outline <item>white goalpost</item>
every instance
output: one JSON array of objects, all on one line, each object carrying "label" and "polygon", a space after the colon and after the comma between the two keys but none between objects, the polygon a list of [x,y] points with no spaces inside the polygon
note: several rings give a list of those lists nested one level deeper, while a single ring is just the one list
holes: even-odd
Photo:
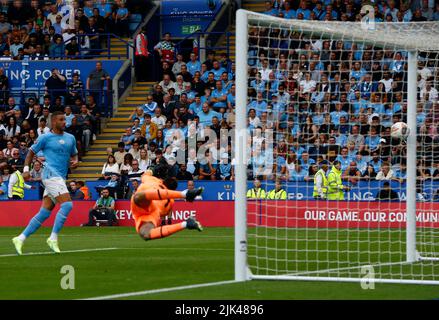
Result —
[{"label": "white goalpost", "polygon": [[[240,9],[236,13],[236,123],[234,152],[235,178],[235,281],[256,279],[361,282],[367,274],[380,283],[439,284],[439,159],[439,103],[436,90],[439,86],[439,22],[405,23],[382,23],[328,22],[282,19]],[[344,189],[327,186],[323,198],[317,192],[313,175],[327,164],[326,178],[337,162],[341,162],[340,183]],[[259,179],[266,194],[272,190],[285,190],[286,197],[247,197],[247,191],[253,187],[254,181]],[[399,121],[408,123],[409,133],[406,140],[399,140],[390,134],[391,126]]]}]

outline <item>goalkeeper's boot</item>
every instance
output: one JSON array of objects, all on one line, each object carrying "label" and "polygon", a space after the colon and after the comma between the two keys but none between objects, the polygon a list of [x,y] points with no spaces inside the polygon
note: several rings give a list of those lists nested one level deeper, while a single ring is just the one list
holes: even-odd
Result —
[{"label": "goalkeeper's boot", "polygon": [[56,240],[52,240],[49,238],[48,237],[47,241],[46,241],[50,249],[55,253],[60,253],[60,250],[58,245],[58,241]]},{"label": "goalkeeper's boot", "polygon": [[193,190],[188,190],[186,194],[186,201],[191,202],[193,202],[197,196],[201,195],[203,193],[204,189],[203,187],[200,187]]},{"label": "goalkeeper's boot", "polygon": [[201,224],[193,218],[188,218],[186,221],[186,228],[190,230],[194,230],[203,231],[203,228]]},{"label": "goalkeeper's boot", "polygon": [[12,240],[12,242],[14,245],[16,251],[18,255],[22,255],[22,249],[24,241],[20,240],[18,237],[14,237]]}]

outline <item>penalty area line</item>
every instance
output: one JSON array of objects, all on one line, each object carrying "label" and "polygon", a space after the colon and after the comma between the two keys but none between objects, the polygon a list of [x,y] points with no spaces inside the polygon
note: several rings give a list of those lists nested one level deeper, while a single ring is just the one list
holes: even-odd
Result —
[{"label": "penalty area line", "polygon": [[228,284],[236,283],[236,280],[230,280],[226,281],[214,282],[198,284],[183,286],[166,288],[149,290],[135,292],[119,294],[110,295],[90,298],[80,299],[78,300],[104,300],[117,299],[136,296],[146,295],[159,293],[177,291],[199,288],[214,286],[218,286]]},{"label": "penalty area line", "polygon": [[[118,250],[121,248],[94,248],[90,249],[86,249],[70,250],[61,251],[61,253],[60,254],[66,253],[73,253],[86,252],[105,251]],[[34,252],[24,253],[20,256],[27,256],[44,255],[51,254],[55,255],[55,252],[49,251],[45,251],[47,252]],[[19,257],[19,255],[15,253],[16,254],[8,254],[0,255],[0,258],[9,257]],[[59,254],[57,254],[56,255],[60,255]]]}]

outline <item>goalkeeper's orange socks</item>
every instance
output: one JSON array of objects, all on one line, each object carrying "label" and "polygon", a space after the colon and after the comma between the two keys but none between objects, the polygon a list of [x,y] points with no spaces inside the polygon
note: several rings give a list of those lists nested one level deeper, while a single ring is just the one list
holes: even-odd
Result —
[{"label": "goalkeeper's orange socks", "polygon": [[182,199],[186,197],[186,193],[185,192],[165,189],[155,189],[151,190],[147,190],[143,192],[144,195],[147,200],[157,200],[176,199]]},{"label": "goalkeeper's orange socks", "polygon": [[186,228],[186,222],[184,222],[180,223],[157,227],[151,230],[150,233],[149,237],[151,240],[156,239],[167,237]]}]

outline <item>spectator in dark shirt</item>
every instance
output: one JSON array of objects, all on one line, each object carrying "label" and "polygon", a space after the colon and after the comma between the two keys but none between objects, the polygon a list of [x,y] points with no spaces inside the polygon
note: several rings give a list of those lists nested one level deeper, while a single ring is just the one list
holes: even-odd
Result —
[{"label": "spectator in dark shirt", "polygon": [[187,171],[187,167],[184,163],[180,165],[180,169],[176,177],[178,181],[179,180],[193,180],[193,175],[189,172]]},{"label": "spectator in dark shirt", "polygon": [[76,59],[78,58],[80,53],[80,49],[76,37],[73,37],[70,41],[65,47],[65,53],[66,57],[72,59]]},{"label": "spectator in dark shirt", "polygon": [[86,85],[86,89],[89,90],[89,95],[93,96],[99,111],[102,104],[103,92],[105,83],[108,82],[108,87],[109,85],[110,77],[107,71],[102,68],[102,63],[97,61],[96,65],[96,69],[92,71],[89,75],[87,79]]},{"label": "spectator in dark shirt", "polygon": [[84,86],[80,78],[78,73],[74,73],[72,77],[72,80],[68,85],[67,104],[72,104],[75,102],[76,98],[81,97],[83,93]]},{"label": "spectator in dark shirt", "polygon": [[391,189],[390,184],[390,183],[386,181],[386,182],[383,183],[383,187],[378,193],[376,196],[376,199],[382,201],[388,201],[400,199],[397,193],[393,190]]},{"label": "spectator in dark shirt", "polygon": [[5,75],[4,74],[4,69],[2,68],[0,68],[0,105],[6,104],[7,100],[8,102],[9,94],[9,80],[7,76]]},{"label": "spectator in dark shirt", "polygon": [[80,190],[78,188],[76,181],[71,181],[69,184],[70,189],[69,192],[72,200],[84,200],[84,193]]},{"label": "spectator in dark shirt", "polygon": [[47,79],[45,84],[46,94],[50,95],[50,96],[53,101],[55,96],[64,96],[66,87],[66,77],[60,73],[58,69],[54,68],[53,70],[52,68],[52,76]]},{"label": "spectator in dark shirt", "polygon": [[87,152],[89,148],[91,142],[92,132],[92,124],[94,120],[94,118],[89,111],[86,106],[87,105],[83,105],[81,108],[81,112],[77,117],[77,124],[80,129],[81,129],[82,133],[82,145],[84,146],[84,150]]},{"label": "spectator in dark shirt", "polygon": [[11,24],[20,26],[25,25],[29,17],[29,9],[28,5],[23,2],[25,1],[19,0],[14,0],[11,5],[9,5],[7,13],[8,19],[8,20]]}]

